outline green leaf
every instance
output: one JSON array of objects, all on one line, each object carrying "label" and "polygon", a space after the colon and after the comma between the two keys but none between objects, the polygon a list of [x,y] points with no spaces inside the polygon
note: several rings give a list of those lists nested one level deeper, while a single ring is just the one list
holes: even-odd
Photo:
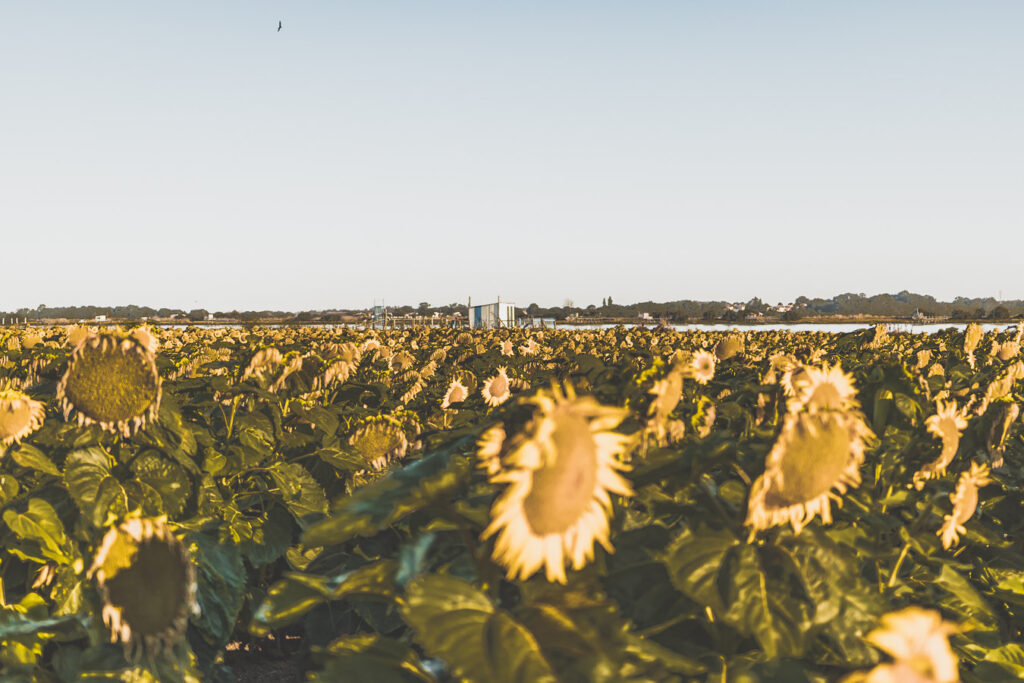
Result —
[{"label": "green leaf", "polygon": [[154,451],[147,451],[132,461],[131,468],[137,480],[146,484],[156,491],[162,503],[163,512],[173,517],[178,515],[183,511],[191,493],[191,483],[188,476],[180,465]]},{"label": "green leaf", "polygon": [[746,545],[739,550],[735,570],[730,577],[728,609],[724,616],[725,620],[743,634],[755,636],[768,658],[784,656],[800,656],[805,649],[804,635],[811,625],[811,606],[794,596],[782,582],[771,577],[766,573],[757,550],[754,546]]},{"label": "green leaf", "polygon": [[339,600],[352,595],[371,595],[389,599],[395,596],[394,577],[399,563],[393,560],[382,560],[334,577],[327,577],[296,573],[288,573],[270,588],[264,601],[255,612],[251,631],[258,635],[266,635],[271,630],[293,623],[319,604]]},{"label": "green leaf", "polygon": [[232,636],[236,620],[245,596],[247,577],[241,556],[236,546],[218,543],[216,539],[200,532],[187,534],[184,540],[192,561],[196,565],[197,599],[200,609],[200,617],[194,617],[193,621],[208,642],[219,649],[224,647]]},{"label": "green leaf", "polygon": [[302,465],[295,463],[278,462],[271,467],[270,474],[281,493],[283,502],[300,523],[322,516],[327,510],[327,501],[323,489]]},{"label": "green leaf", "polygon": [[360,634],[340,637],[317,652],[317,659],[327,660],[323,670],[312,675],[312,680],[327,683],[406,683],[412,678],[429,683],[435,680],[422,666],[414,650],[407,644],[397,640],[376,634]]},{"label": "green leaf", "polygon": [[733,533],[725,529],[713,529],[701,525],[696,530],[687,528],[672,542],[662,560],[665,564],[673,584],[686,595],[717,613],[724,613],[725,609],[719,584],[719,574],[724,562],[726,554],[740,543]]},{"label": "green leaf", "polygon": [[467,582],[450,576],[428,575],[409,583],[406,599],[401,609],[404,620],[414,629],[414,637],[430,655],[444,660],[456,675],[474,683],[525,683],[556,682],[555,677],[532,634],[506,612],[495,607],[486,595]]},{"label": "green leaf", "polygon": [[98,447],[94,446],[86,449],[75,451],[69,454],[65,460],[64,473],[65,485],[81,511],[91,520],[97,495],[102,481],[110,475],[110,465],[108,455]]},{"label": "green leaf", "polygon": [[29,544],[8,545],[7,550],[14,553],[23,559],[28,559],[43,563],[51,561],[61,564],[72,564],[76,556],[75,548],[66,535],[63,525],[52,506],[47,502],[39,498],[33,498],[29,500],[27,511],[22,514],[10,509],[4,511],[3,518],[5,523],[20,540]]},{"label": "green leaf", "polygon": [[342,543],[356,536],[372,536],[396,521],[440,498],[448,498],[457,487],[467,480],[473,469],[467,458],[455,457],[457,453],[475,444],[474,436],[466,436],[438,451],[398,470],[362,488],[351,496],[340,500],[328,518],[310,527],[303,536],[303,542],[310,546],[322,546]]},{"label": "green leaf", "polygon": [[31,444],[23,443],[11,453],[11,457],[21,466],[55,476],[60,476],[60,472],[50,459],[40,450]]}]

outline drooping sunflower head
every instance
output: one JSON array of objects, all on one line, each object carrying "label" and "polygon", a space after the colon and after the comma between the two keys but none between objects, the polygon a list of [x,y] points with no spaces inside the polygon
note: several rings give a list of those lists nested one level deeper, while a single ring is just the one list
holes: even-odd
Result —
[{"label": "drooping sunflower head", "polygon": [[361,457],[367,467],[379,471],[384,469],[390,461],[404,457],[409,449],[409,442],[401,422],[389,416],[379,415],[366,418],[363,422],[349,438],[349,444]]},{"label": "drooping sunflower head", "polygon": [[796,534],[818,514],[824,523],[831,523],[831,499],[841,500],[838,495],[860,484],[859,468],[864,459],[865,439],[871,432],[856,413],[830,412],[790,413],[786,416],[782,430],[767,458],[765,472],[753,484],[750,494],[746,524],[752,526],[752,533],[789,522]]},{"label": "drooping sunflower head", "polygon": [[499,367],[497,373],[492,377],[484,381],[483,385],[481,389],[481,394],[488,406],[495,407],[500,405],[507,401],[511,396],[511,389],[507,372],[505,367]]},{"label": "drooping sunflower head", "polygon": [[455,403],[461,403],[468,397],[469,393],[468,389],[458,379],[454,379],[451,383],[442,401],[441,408],[448,408]]},{"label": "drooping sunflower head", "polygon": [[[565,563],[580,570],[593,555],[595,540],[610,551],[608,515],[611,505],[610,493],[626,496],[632,495],[631,484],[618,472],[627,468],[621,460],[630,438],[612,431],[626,417],[626,410],[602,406],[591,398],[577,398],[570,386],[563,391],[556,386],[550,392],[540,391],[527,402],[535,407],[534,417],[522,431],[509,439],[504,456],[491,481],[508,485],[492,507],[490,524],[483,533],[484,540],[497,533],[493,559],[506,568],[508,577],[526,579],[543,567],[548,581],[566,582]],[[496,456],[498,435],[495,431],[481,446],[485,461]]]},{"label": "drooping sunflower head", "polygon": [[150,352],[155,354],[159,346],[159,342],[151,329],[145,326],[135,328],[131,332],[131,336],[137,340],[140,344]]},{"label": "drooping sunflower head", "polygon": [[988,465],[972,463],[970,470],[962,474],[958,481],[956,489],[950,497],[953,507],[952,514],[944,516],[944,523],[937,533],[942,539],[943,548],[948,549],[959,542],[959,535],[966,532],[965,524],[975,514],[979,501],[979,489],[991,483],[990,472]]},{"label": "drooping sunflower head", "polygon": [[0,389],[0,446],[8,446],[19,441],[37,430],[42,424],[45,414],[45,407],[43,403],[34,400],[24,393],[11,389]]},{"label": "drooping sunflower head", "polygon": [[126,658],[136,661],[142,653],[155,657],[183,642],[189,616],[198,613],[194,568],[183,545],[160,519],[129,519],[106,533],[88,575],[94,578],[103,600],[102,618],[110,633],[111,642],[122,642]]},{"label": "drooping sunflower head", "polygon": [[281,364],[283,357],[280,351],[273,347],[269,347],[258,350],[253,356],[243,372],[242,379],[243,381],[252,377],[261,378]]},{"label": "drooping sunflower head", "polygon": [[956,401],[945,402],[937,401],[937,414],[931,416],[925,421],[928,431],[942,440],[942,450],[937,459],[927,464],[914,474],[914,486],[921,490],[926,480],[942,476],[958,451],[961,431],[967,426],[966,409],[958,409]]},{"label": "drooping sunflower head", "polygon": [[858,408],[852,375],[845,373],[838,364],[830,368],[826,363],[822,368],[805,367],[803,376],[793,380],[793,389],[796,395],[788,403],[789,410],[794,412],[805,409],[809,412],[816,412],[820,410],[849,410]]},{"label": "drooping sunflower head", "polygon": [[719,360],[723,361],[743,353],[745,345],[743,334],[732,334],[719,341],[714,350],[715,355]]},{"label": "drooping sunflower head", "polygon": [[91,335],[73,350],[66,372],[57,386],[57,397],[60,402],[66,419],[75,411],[80,425],[98,424],[105,430],[127,436],[142,427],[158,413],[161,396],[161,380],[155,364],[155,355],[134,338],[107,333]]}]

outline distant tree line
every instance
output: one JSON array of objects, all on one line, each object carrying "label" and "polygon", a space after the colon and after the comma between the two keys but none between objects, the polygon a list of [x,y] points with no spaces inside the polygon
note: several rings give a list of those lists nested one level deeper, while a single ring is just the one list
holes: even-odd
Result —
[{"label": "distant tree line", "polygon": [[[559,307],[543,307],[533,302],[519,311],[529,316],[563,320],[569,318],[635,318],[645,313],[654,319],[670,322],[743,321],[750,317],[794,321],[811,316],[871,316],[883,318],[910,318],[914,315],[952,320],[1005,319],[1024,318],[1024,300],[998,301],[993,298],[972,298],[958,297],[949,302],[938,301],[934,297],[902,291],[897,294],[881,294],[869,297],[862,293],[844,293],[828,299],[800,297],[785,306],[771,305],[756,297],[744,302],[680,300],[660,303],[648,301],[624,305],[615,303],[611,296],[603,297],[601,305],[576,306],[568,299]],[[33,309],[23,308],[8,312],[0,311],[1,316],[25,318],[31,321],[60,319],[87,320],[103,314],[111,319],[131,321],[156,318],[189,321],[207,320],[209,313],[205,308],[191,310],[137,306],[81,306],[53,307],[41,305]],[[300,311],[214,311],[214,319],[247,322],[266,320],[302,322],[343,322],[367,318],[370,309],[333,309]],[[467,315],[467,305],[455,303],[434,307],[427,301],[416,305],[388,306],[389,315],[397,316]]]}]

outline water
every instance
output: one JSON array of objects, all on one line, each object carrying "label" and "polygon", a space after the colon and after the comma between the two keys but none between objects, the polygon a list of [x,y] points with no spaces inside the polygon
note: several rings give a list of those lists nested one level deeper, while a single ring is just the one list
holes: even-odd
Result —
[{"label": "water", "polygon": [[[677,331],[697,330],[704,331],[761,331],[778,330],[796,332],[848,333],[875,327],[876,323],[801,323],[737,324],[733,325],[700,323],[689,323],[666,326]],[[929,334],[950,328],[962,331],[967,328],[967,323],[940,323],[908,324],[888,324],[889,332],[908,332],[916,334]],[[997,323],[984,323],[980,325],[984,332],[1010,330],[1015,329],[1015,324]],[[616,325],[565,325],[557,329],[613,329]],[[641,327],[639,324],[630,327]]]}]

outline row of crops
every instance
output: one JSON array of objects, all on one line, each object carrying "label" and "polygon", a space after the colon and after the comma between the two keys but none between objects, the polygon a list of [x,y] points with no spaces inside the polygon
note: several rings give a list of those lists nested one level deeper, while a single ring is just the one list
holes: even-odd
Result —
[{"label": "row of crops", "polygon": [[379,332],[311,329],[152,330],[10,329],[0,331],[0,658],[3,680],[234,681],[232,652],[297,661],[313,681],[808,681],[935,682],[1008,680],[1024,676],[1024,466],[1020,421],[1021,327],[984,335],[977,325],[927,336],[873,329],[851,334],[629,330],[536,332],[431,330]]}]

